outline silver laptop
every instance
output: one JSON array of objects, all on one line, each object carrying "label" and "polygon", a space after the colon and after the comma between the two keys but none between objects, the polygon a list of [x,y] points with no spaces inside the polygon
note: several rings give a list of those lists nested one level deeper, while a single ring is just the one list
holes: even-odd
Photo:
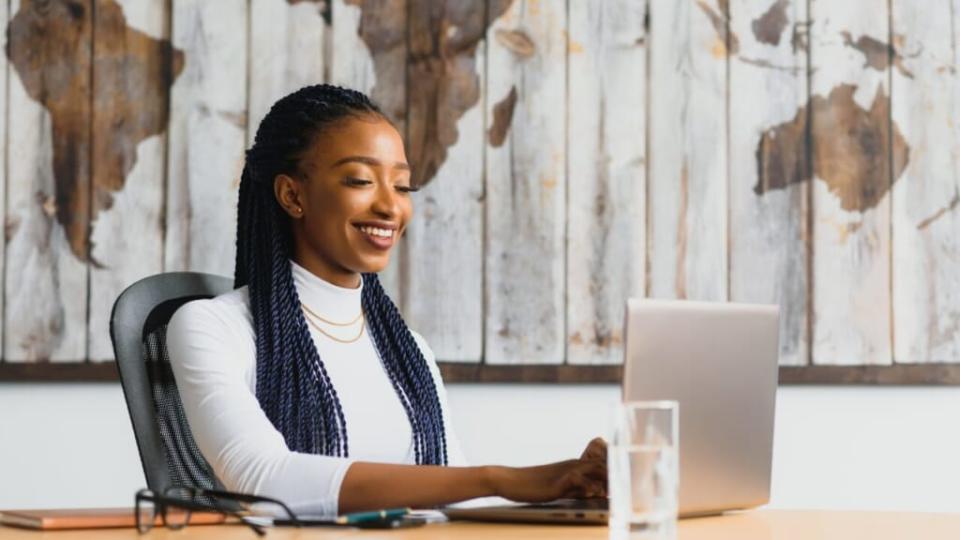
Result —
[{"label": "silver laptop", "polygon": [[[706,302],[630,299],[626,305],[623,398],[628,401],[670,399],[679,401],[680,480],[679,509],[681,517],[715,514],[728,510],[748,508],[767,503],[769,495],[779,343],[779,317],[778,306]],[[606,501],[580,501],[564,500],[545,504],[446,509],[448,518],[494,521],[605,523],[607,519]]]}]

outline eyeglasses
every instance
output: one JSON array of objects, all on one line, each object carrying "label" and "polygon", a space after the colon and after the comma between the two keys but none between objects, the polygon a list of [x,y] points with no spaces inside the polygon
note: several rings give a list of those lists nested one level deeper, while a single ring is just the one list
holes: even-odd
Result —
[{"label": "eyeglasses", "polygon": [[[164,526],[173,530],[181,529],[190,523],[194,512],[215,512],[236,518],[261,536],[266,534],[265,527],[273,523],[271,517],[285,513],[287,524],[299,527],[301,523],[287,505],[276,499],[253,495],[216,490],[176,486],[165,489],[162,495],[148,489],[142,489],[135,494],[135,513],[137,530],[142,534],[151,530],[159,517]],[[257,510],[253,513],[245,509],[243,505],[253,505]]]}]

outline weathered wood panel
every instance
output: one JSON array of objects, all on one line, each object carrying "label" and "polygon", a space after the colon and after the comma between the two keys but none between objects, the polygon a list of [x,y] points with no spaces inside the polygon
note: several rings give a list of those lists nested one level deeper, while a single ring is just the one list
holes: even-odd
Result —
[{"label": "weathered wood panel", "polygon": [[87,320],[90,201],[91,42],[92,2],[47,2],[14,0],[11,4],[12,17],[8,27],[6,52],[13,69],[10,73],[8,130],[18,135],[8,141],[6,232],[8,240],[6,255],[4,323],[4,357],[6,361],[83,361],[87,356]]},{"label": "weathered wood panel", "polygon": [[627,297],[643,296],[645,279],[645,146],[646,68],[645,29],[646,3],[629,0],[603,2],[572,0],[569,5],[569,42],[568,150],[566,344],[566,359],[571,364],[622,363],[624,306]]},{"label": "weathered wood panel", "polygon": [[[0,154],[0,212],[5,218],[7,206],[7,157],[8,95],[8,91],[10,76],[8,59],[6,54],[0,54],[0,148],[5,149]],[[6,234],[0,236],[0,272],[3,272],[6,264],[6,247],[7,241]],[[9,2],[4,2],[0,7],[0,27],[6,28],[10,18],[9,9]],[[4,324],[0,319],[0,364],[3,363]],[[5,315],[3,294],[0,294],[0,318]],[[0,45],[6,50],[6,33],[0,36]],[[4,286],[0,282],[0,287]]]},{"label": "weathered wood panel", "polygon": [[647,292],[651,297],[723,300],[727,299],[727,147],[726,66],[728,53],[726,2],[716,0],[678,1],[672,0],[651,0],[650,50],[649,145],[647,240]]},{"label": "weathered wood panel", "polygon": [[808,241],[809,182],[800,183],[788,181],[791,177],[810,174],[809,124],[806,113],[807,94],[806,3],[783,0],[733,0],[730,4],[730,39],[738,45],[731,58],[729,71],[730,143],[730,300],[741,302],[775,303],[780,305],[780,363],[787,365],[805,365],[808,361]]},{"label": "weathered wood panel", "polygon": [[93,152],[92,165],[94,218],[91,229],[92,264],[90,270],[90,306],[88,327],[89,359],[95,361],[112,360],[113,352],[109,334],[109,323],[113,302],[126,287],[140,279],[163,271],[163,233],[164,187],[166,175],[165,153],[169,90],[172,79],[183,69],[183,55],[170,47],[168,25],[169,3],[164,1],[148,2],[122,0],[98,2],[95,12],[93,54]]},{"label": "weathered wood panel", "polygon": [[252,145],[259,123],[276,100],[302,87],[325,82],[326,45],[329,40],[330,27],[327,21],[330,17],[329,6],[324,3],[308,2],[292,3],[286,0],[250,0],[250,45],[249,108],[247,132],[247,145]]},{"label": "weathered wood panel", "polygon": [[908,164],[892,188],[893,240],[893,328],[894,358],[895,362],[960,362],[960,204],[960,132],[960,82],[956,70],[960,58],[956,51],[959,4],[956,0],[934,0],[914,1],[894,0],[891,5],[894,41],[892,81],[892,119],[902,132],[909,149]]},{"label": "weathered wood panel", "polygon": [[[644,36],[646,2],[428,1],[168,0],[15,0],[0,12],[10,43],[0,67],[9,82],[0,85],[0,202],[7,229],[0,251],[5,278],[0,303],[3,359],[36,374],[25,362],[105,360],[112,356],[107,330],[110,306],[125,285],[161,270],[233,271],[236,189],[245,146],[272,102],[296,88],[328,79],[369,93],[403,133],[415,172],[417,215],[382,279],[414,328],[425,335],[440,359],[478,364],[456,368],[484,379],[482,359],[497,380],[531,376],[575,381],[580,369],[612,369],[559,365],[619,362],[622,300],[633,295],[781,303],[783,363],[800,366],[813,359],[806,382],[836,375],[846,381],[930,381],[939,366],[842,367],[834,364],[949,363],[960,359],[960,195],[956,33],[960,0],[689,0],[650,0],[652,30]],[[644,175],[645,146],[650,146],[648,177]]]},{"label": "weathered wood panel", "polygon": [[200,0],[173,0],[173,46],[184,51],[186,63],[171,92],[171,115],[169,128],[165,264],[165,271],[187,270],[208,272],[232,276],[235,263],[236,206],[240,174],[243,166],[247,119],[246,92],[247,68],[247,3],[243,0],[206,1]]},{"label": "weathered wood panel", "polygon": [[407,132],[408,156],[415,169],[414,180],[422,189],[415,197],[415,216],[408,229],[405,241],[408,266],[402,285],[404,292],[404,311],[408,323],[428,340],[437,358],[447,361],[479,362],[482,356],[483,322],[483,220],[484,80],[486,37],[485,2],[412,0],[410,4]]},{"label": "weathered wood panel", "polygon": [[[377,103],[394,124],[402,136],[406,137],[406,121],[407,9],[407,0],[332,0],[332,23],[331,82],[366,93]],[[394,247],[388,267],[379,273],[379,278],[388,294],[399,307],[405,303],[400,285],[401,276],[407,264],[406,241],[402,238]]]},{"label": "weathered wood panel", "polygon": [[376,83],[376,74],[371,52],[360,35],[360,29],[363,12],[357,1],[349,0],[333,0],[331,4],[332,26],[332,43],[330,73],[331,83],[355,89],[362,92],[369,93]]},{"label": "weathered wood panel", "polygon": [[486,223],[485,361],[489,363],[562,363],[565,351],[564,300],[564,244],[566,200],[565,139],[566,25],[565,7],[562,3],[515,0],[504,14],[491,22],[488,34],[487,106],[488,142],[485,161],[487,174]]},{"label": "weathered wood panel", "polygon": [[891,178],[891,153],[903,155],[906,149],[900,133],[889,125],[889,67],[887,59],[888,7],[886,0],[859,0],[842,2],[811,0],[810,54],[812,67],[810,109],[813,144],[813,328],[812,351],[815,364],[890,364],[890,202],[888,194]]}]

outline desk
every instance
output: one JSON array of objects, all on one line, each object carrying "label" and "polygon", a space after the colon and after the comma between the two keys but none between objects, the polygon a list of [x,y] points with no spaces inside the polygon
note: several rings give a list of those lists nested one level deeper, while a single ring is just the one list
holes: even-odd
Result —
[{"label": "desk", "polygon": [[[960,514],[942,514],[818,511],[769,511],[746,512],[715,517],[680,520],[678,540],[942,540],[960,538]],[[481,539],[510,540],[607,540],[607,527],[518,525],[453,522],[395,531],[363,531],[354,529],[290,528],[271,529],[265,539],[272,540],[339,539],[436,540],[477,540]],[[47,532],[40,532],[0,527],[0,540],[193,540],[213,538],[228,540],[257,540],[257,536],[244,526],[224,526],[193,526],[177,532],[159,528],[141,537],[134,529]]]}]

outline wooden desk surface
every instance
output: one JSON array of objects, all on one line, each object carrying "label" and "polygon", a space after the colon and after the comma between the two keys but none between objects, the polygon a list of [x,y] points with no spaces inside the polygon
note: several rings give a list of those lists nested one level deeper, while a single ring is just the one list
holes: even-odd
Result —
[{"label": "wooden desk surface", "polygon": [[[705,518],[681,520],[679,526],[679,540],[890,540],[896,539],[953,540],[960,538],[960,514],[942,514],[824,511],[785,511],[765,510]],[[363,531],[354,529],[290,528],[271,529],[265,538],[269,540],[340,539],[439,540],[503,539],[570,540],[604,540],[609,536],[606,527],[518,525],[453,522],[408,529],[387,531]],[[229,525],[225,526],[193,526],[180,531],[157,529],[143,536],[131,529],[43,532],[0,527],[0,540],[119,540],[123,539],[162,540],[189,540],[211,538],[230,540],[257,540],[257,536],[244,526]]]}]

